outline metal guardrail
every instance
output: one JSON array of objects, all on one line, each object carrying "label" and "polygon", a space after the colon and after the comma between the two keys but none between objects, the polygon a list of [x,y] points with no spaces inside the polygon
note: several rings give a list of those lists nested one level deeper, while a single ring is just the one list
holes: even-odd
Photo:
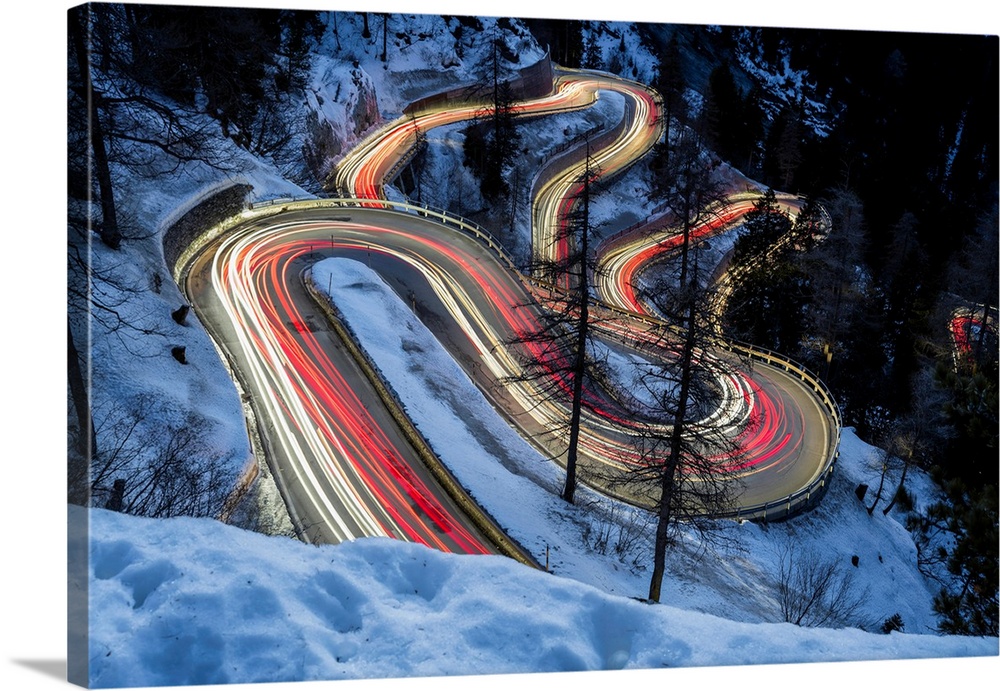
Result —
[{"label": "metal guardrail", "polygon": [[380,209],[421,216],[458,230],[479,241],[492,251],[507,268],[520,276],[521,272],[496,238],[476,222],[437,207],[422,203],[394,201],[379,199],[298,197],[300,198],[283,198],[253,202],[248,209],[249,214],[270,215],[279,206],[278,213],[287,210],[327,207],[346,208],[365,208]]},{"label": "metal guardrail", "polygon": [[[796,377],[807,386],[822,404],[833,424],[833,430],[822,466],[807,486],[775,501],[743,506],[736,510],[722,513],[717,517],[764,521],[784,519],[815,506],[825,493],[839,452],[842,423],[842,412],[832,393],[819,376],[797,361],[765,348],[715,335],[712,346],[720,350],[739,354]],[[618,314],[622,318],[638,321],[650,327],[676,332],[675,326],[663,320],[647,315],[630,311],[592,299],[591,306]]]},{"label": "metal guardrail", "polygon": [[[777,501],[742,507],[736,511],[725,513],[721,517],[764,521],[783,519],[815,506],[825,493],[839,450],[842,421],[842,413],[832,393],[819,377],[803,365],[773,351],[719,336],[715,336],[715,347],[732,352],[739,352],[753,360],[762,362],[772,367],[778,366],[787,373],[797,375],[800,380],[808,385],[819,398],[834,424],[834,431],[822,469],[806,487]],[[637,223],[605,239],[601,244],[599,251],[604,251],[618,241],[648,224],[652,217],[645,222]],[[604,307],[620,312],[632,319],[638,319],[649,325],[656,325],[659,320],[605,305]],[[728,201],[748,201],[760,198],[763,194],[755,191],[746,191],[729,196]],[[820,206],[821,227],[828,230],[831,226],[830,216],[824,207]],[[776,193],[776,198],[781,201],[801,200],[799,196],[787,193]],[[658,324],[665,328],[672,328],[665,321]]]},{"label": "metal guardrail", "polygon": [[[823,464],[811,482],[805,487],[778,500],[744,507],[719,515],[723,518],[767,521],[784,519],[815,506],[825,493],[839,452],[842,423],[841,410],[832,393],[817,375],[800,363],[768,349],[717,336],[713,344],[719,349],[740,354],[796,377],[813,391],[834,423],[833,431]],[[244,216],[269,215],[290,210],[328,207],[335,208],[369,208],[420,216],[457,230],[481,243],[510,271],[526,285],[552,287],[521,272],[494,236],[474,222],[441,209],[422,204],[384,200],[345,198],[308,198],[302,199],[282,198],[253,203]],[[659,318],[623,309],[592,298],[591,303],[594,307],[606,310],[623,318],[637,321],[648,326],[668,330],[676,330],[674,326]]]},{"label": "metal guardrail", "polygon": [[802,364],[769,350],[738,342],[719,338],[717,342],[721,347],[745,354],[754,360],[782,368],[786,373],[797,376],[802,382],[808,385],[821,401],[834,423],[833,434],[829,443],[823,466],[811,482],[805,487],[777,501],[742,507],[737,510],[721,515],[729,518],[766,521],[783,519],[814,507],[826,492],[839,452],[842,424],[842,413],[831,391],[821,379]]}]

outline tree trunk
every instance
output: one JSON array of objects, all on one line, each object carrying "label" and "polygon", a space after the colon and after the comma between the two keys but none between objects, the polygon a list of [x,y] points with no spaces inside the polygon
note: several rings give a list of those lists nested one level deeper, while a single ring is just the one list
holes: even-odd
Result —
[{"label": "tree trunk", "polygon": [[982,357],[989,315],[991,299],[988,296],[984,301],[981,322],[974,352],[973,363],[974,371],[978,371]]},{"label": "tree trunk", "polygon": [[891,454],[892,445],[890,443],[885,450],[881,470],[880,482],[872,505],[867,508],[867,513],[871,516],[880,500],[884,485],[886,475]]},{"label": "tree trunk", "polygon": [[389,15],[388,13],[382,13],[383,25],[383,49],[381,58],[384,64],[387,60],[387,23]]},{"label": "tree trunk", "polygon": [[580,422],[582,410],[583,383],[586,366],[586,349],[589,327],[589,286],[588,261],[590,160],[588,143],[586,164],[584,174],[584,186],[582,196],[582,211],[580,221],[581,232],[579,253],[580,257],[580,276],[577,288],[580,299],[580,314],[577,326],[576,358],[573,369],[573,393],[571,410],[569,447],[567,453],[567,473],[562,498],[569,503],[574,503]]},{"label": "tree trunk", "polygon": [[867,507],[867,513],[871,516],[881,498],[881,494],[883,489],[887,466],[883,462],[880,481],[872,506]]},{"label": "tree trunk", "polygon": [[583,379],[582,372],[584,359],[582,353],[578,353],[573,371],[573,393],[571,410],[569,446],[567,452],[566,477],[562,498],[570,504],[574,503],[576,480],[576,472],[582,403],[582,387]]},{"label": "tree trunk", "polygon": [[90,459],[97,454],[96,438],[93,433],[93,423],[89,395],[72,332],[67,321],[68,351],[68,380],[70,391],[77,417],[79,432],[77,440],[77,450],[89,465]]},{"label": "tree trunk", "polygon": [[70,12],[69,19],[69,29],[84,87],[88,113],[89,136],[93,157],[90,163],[99,187],[102,216],[100,235],[103,243],[113,249],[119,249],[121,240],[114,198],[113,186],[105,143],[105,136],[101,122],[97,105],[99,95],[94,92],[91,77],[89,50],[85,43],[85,29],[81,20],[81,13],[87,11],[84,6]]},{"label": "tree trunk", "polygon": [[661,496],[659,505],[654,556],[654,566],[651,578],[648,599],[653,602],[660,602],[662,583],[665,568],[665,557],[668,544],[668,528],[672,518],[673,500],[677,470],[680,460],[687,407],[693,371],[692,365],[695,340],[695,301],[691,294],[688,298],[688,322],[681,360],[681,377],[677,408],[674,417],[669,455],[666,460],[661,478]]},{"label": "tree trunk", "polygon": [[912,457],[912,452],[908,453],[899,484],[890,502],[883,511],[883,515],[887,515],[891,511],[903,490],[905,479]]}]

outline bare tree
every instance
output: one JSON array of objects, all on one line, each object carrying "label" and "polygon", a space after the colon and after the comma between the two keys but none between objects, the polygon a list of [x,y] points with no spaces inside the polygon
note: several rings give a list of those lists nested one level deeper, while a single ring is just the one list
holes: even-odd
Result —
[{"label": "bare tree", "polygon": [[647,538],[654,518],[647,510],[631,506],[623,502],[612,499],[597,499],[587,507],[590,520],[585,529],[585,542],[599,554],[613,554],[624,564],[632,568],[639,568],[647,557]]},{"label": "bare tree", "polygon": [[[718,162],[704,144],[700,135],[689,127],[677,132],[672,142],[663,141],[659,146],[668,150],[663,167],[657,169],[651,181],[652,194],[666,212],[672,216],[675,229],[681,240],[679,251],[669,264],[662,264],[675,274],[674,283],[679,289],[685,291],[692,287],[689,279],[692,249],[697,243],[693,235],[698,227],[714,219],[725,199],[725,187],[717,172]],[[705,275],[696,277],[702,282],[694,287],[699,290],[707,286],[709,273],[705,271]],[[675,290],[674,303],[682,294]]]},{"label": "bare tree", "polygon": [[[215,122],[200,109],[193,95],[195,80],[188,67],[168,58],[190,46],[178,21],[170,21],[172,8],[154,8],[105,4],[87,4],[69,11],[68,110],[68,174],[71,215],[75,213],[85,235],[95,229],[104,245],[117,250],[123,240],[135,239],[143,234],[129,219],[127,206],[122,204],[120,186],[125,176],[149,179],[174,174],[183,164],[195,162],[227,172],[238,170],[231,156],[224,156],[217,143]],[[74,203],[87,206],[77,214]],[[88,245],[86,236],[78,246]]]},{"label": "bare tree", "polygon": [[546,395],[567,403],[569,414],[567,423],[568,441],[566,452],[566,478],[561,496],[566,502],[573,503],[576,489],[582,414],[588,397],[599,389],[600,376],[596,374],[601,367],[590,344],[594,336],[591,309],[592,292],[591,283],[596,264],[589,247],[589,239],[593,229],[590,219],[590,201],[594,182],[599,176],[599,171],[590,158],[589,148],[579,180],[580,192],[561,221],[553,242],[566,248],[555,252],[555,259],[539,259],[533,263],[531,274],[545,286],[538,293],[543,299],[537,328],[531,332],[517,334],[507,342],[521,354],[522,373],[505,382],[520,381],[539,382]]},{"label": "bare tree", "polygon": [[[317,13],[226,8],[169,7],[89,4],[70,27],[74,45],[79,44],[79,70],[71,70],[71,88],[89,108],[94,171],[100,185],[103,216],[110,216],[103,197],[114,203],[113,185],[115,168],[146,178],[174,173],[183,163],[196,162],[227,172],[239,170],[237,160],[219,142],[218,132],[247,150],[266,157],[283,150],[293,138],[295,124],[305,116],[297,116],[294,95],[305,87],[312,51],[323,29]],[[107,176],[100,156],[107,158]]]},{"label": "bare tree", "polygon": [[[118,249],[121,241],[111,173],[108,157],[106,136],[101,109],[102,104],[101,93],[94,88],[89,41],[92,35],[90,29],[90,5],[83,5],[70,11],[68,19],[69,42],[74,58],[70,61],[69,80],[70,95],[69,106],[69,122],[71,151],[70,164],[79,163],[89,167],[97,181],[102,214],[99,226],[101,239],[109,248]],[[72,156],[73,128],[86,133],[86,146],[79,159]]]},{"label": "bare tree", "polygon": [[67,486],[69,502],[81,505],[87,503],[87,489],[84,481],[91,458],[97,455],[97,449],[91,405],[89,379],[89,354],[84,353],[83,362],[75,343],[72,326],[67,318],[68,356],[68,383],[70,391],[70,400],[73,404],[77,419],[76,442],[68,448]]},{"label": "bare tree", "polygon": [[859,591],[853,585],[853,574],[847,566],[834,558],[821,558],[815,555],[802,553],[790,546],[785,546],[779,558],[778,587],[778,603],[783,621],[800,626],[833,628],[850,626],[864,628],[870,624],[862,620],[865,605],[871,597],[867,589]]},{"label": "bare tree", "polygon": [[649,352],[659,355],[656,366],[647,369],[643,379],[648,401],[633,440],[637,457],[620,480],[636,495],[646,494],[646,502],[653,507],[657,516],[653,564],[648,600],[660,602],[666,554],[681,526],[692,526],[707,536],[712,526],[712,518],[730,510],[741,489],[736,471],[740,463],[740,424],[711,416],[721,397],[719,373],[733,365],[709,353],[715,343],[716,319],[708,289],[710,268],[699,261],[701,246],[695,241],[694,231],[700,224],[711,219],[722,198],[722,189],[714,174],[714,164],[695,133],[687,130],[681,132],[668,160],[667,178],[661,181],[660,190],[665,206],[672,211],[681,240],[678,257],[657,269],[646,270],[654,278],[645,280],[637,292],[670,326],[659,335],[659,340],[648,345]]},{"label": "bare tree", "polygon": [[[905,475],[913,456],[916,432],[914,420],[906,416],[892,417],[886,410],[883,415],[869,421],[868,427],[871,431],[872,441],[878,448],[868,459],[869,467],[879,473],[879,480],[871,505],[867,506],[868,515],[873,515],[876,508],[882,499],[887,480],[891,482],[893,476],[900,475],[900,489],[905,479]],[[888,513],[892,505],[883,512]]]},{"label": "bare tree", "polygon": [[883,515],[887,515],[895,505],[904,491],[906,477],[915,457],[920,457],[925,446],[928,434],[922,427],[920,414],[906,416],[890,422],[880,435],[883,448],[878,466],[880,472],[878,485],[871,505],[867,507],[868,514],[872,516],[883,496],[883,490],[887,479],[893,476],[899,477],[895,488],[889,501],[883,509]]},{"label": "bare tree", "polygon": [[[652,506],[656,516],[655,544],[648,600],[660,602],[666,554],[683,527],[694,528],[705,538],[709,537],[717,517],[731,512],[742,489],[738,472],[743,452],[738,441],[747,428],[743,422],[736,424],[711,416],[723,394],[719,387],[734,364],[712,356],[707,347],[714,342],[708,300],[690,291],[684,323],[679,329],[667,331],[649,352],[661,352],[659,361],[645,372],[642,379],[646,405],[636,413],[637,424],[632,441],[636,456],[618,482],[645,505]],[[660,309],[667,312],[668,306],[661,302]]]},{"label": "bare tree", "polygon": [[[912,464],[917,448],[921,441],[920,436],[920,430],[910,425],[909,429],[904,429],[898,437],[895,442],[902,456],[902,468],[897,486],[890,500],[883,510],[883,515],[888,515],[904,493],[906,476]],[[869,511],[870,515],[875,506],[874,502]]]},{"label": "bare tree", "polygon": [[[189,414],[179,422],[162,422],[170,416],[150,395],[141,395],[128,400],[107,400],[97,412],[98,425],[94,432],[101,440],[100,451],[92,460],[88,479],[91,504],[135,515],[154,517],[189,516],[218,517],[234,485],[234,477],[226,471],[221,454],[211,451],[211,430],[207,421]],[[82,478],[70,478],[76,483]]]}]

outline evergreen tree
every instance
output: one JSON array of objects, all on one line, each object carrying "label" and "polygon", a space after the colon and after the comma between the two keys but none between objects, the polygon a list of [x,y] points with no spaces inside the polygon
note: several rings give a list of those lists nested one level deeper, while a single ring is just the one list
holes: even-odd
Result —
[{"label": "evergreen tree", "polygon": [[958,371],[941,363],[937,371],[938,380],[950,393],[950,399],[945,406],[945,416],[952,432],[947,448],[948,476],[961,478],[971,486],[998,485],[998,436],[1000,429],[998,422],[998,388],[996,370],[991,373]]},{"label": "evergreen tree", "polygon": [[724,329],[727,336],[774,350],[796,358],[806,332],[806,308],[810,301],[810,279],[802,267],[802,253],[812,247],[823,231],[817,205],[808,201],[792,223],[779,212],[775,201],[766,194],[747,217],[749,225],[738,239],[720,291],[722,299],[717,309],[724,313]]},{"label": "evergreen tree", "polygon": [[598,41],[599,30],[594,22],[590,22],[581,66],[586,69],[590,69],[597,70],[603,68],[603,59]]},{"label": "evergreen tree", "polygon": [[882,274],[879,281],[884,299],[884,342],[887,350],[888,368],[885,379],[888,393],[884,400],[885,406],[904,414],[910,407],[911,394],[910,383],[919,366],[917,348],[918,341],[925,339],[929,328],[927,321],[931,282],[923,278],[927,273],[927,257],[918,235],[918,218],[907,211],[892,228],[888,255],[883,263]]},{"label": "evergreen tree", "polygon": [[802,258],[804,270],[809,277],[809,293],[810,299],[806,329],[810,336],[811,344],[806,353],[810,362],[815,364],[823,379],[829,381],[831,376],[836,374],[836,362],[847,353],[847,339],[859,323],[866,295],[866,286],[862,278],[864,269],[863,261],[865,245],[865,219],[860,199],[851,191],[839,190],[824,204],[830,211],[833,226],[826,238]]},{"label": "evergreen tree", "polygon": [[759,88],[752,88],[748,94],[743,92],[737,84],[735,76],[728,61],[722,61],[710,74],[699,125],[704,134],[707,146],[735,167],[748,171],[761,165],[760,148],[764,140],[763,112],[761,104],[762,95]]},{"label": "evergreen tree", "polygon": [[466,128],[463,148],[465,163],[480,180],[481,193],[488,202],[495,203],[510,195],[509,174],[518,156],[521,138],[516,123],[515,97],[509,80],[504,78],[505,69],[501,57],[501,36],[494,35],[485,67],[485,83],[492,85],[488,95],[490,105],[479,113],[473,122]]},{"label": "evergreen tree", "polygon": [[[281,28],[281,39],[277,52],[279,70],[275,76],[275,85],[278,92],[300,92],[306,87],[311,65],[313,53],[324,31],[324,27],[318,13],[303,11],[282,10],[278,17]],[[280,63],[283,59],[285,64],[282,70]]]},{"label": "evergreen tree", "polygon": [[584,54],[583,21],[574,19],[556,20],[559,29],[555,32],[555,41],[552,47],[553,58],[564,66],[572,68],[579,68]]},{"label": "evergreen tree", "polygon": [[[287,122],[293,119],[295,95],[304,85],[312,49],[322,28],[315,13],[258,9],[185,7],[141,5],[129,9],[127,29],[122,32],[120,41],[127,38],[134,50],[118,50],[119,56],[133,56],[126,70],[132,84],[173,102],[156,112],[158,117],[175,119],[186,113],[206,113],[216,120],[223,136],[257,155],[271,155],[291,141]],[[177,129],[173,123],[162,131],[170,133]],[[196,153],[207,159],[206,153]]]},{"label": "evergreen tree", "polygon": [[[675,32],[660,54],[654,85],[663,102],[664,137],[663,142],[669,143],[671,139],[671,129],[675,120],[682,126],[687,122],[687,102],[685,96],[687,85],[685,80],[677,34]],[[661,147],[655,154],[659,157],[666,155],[669,149]],[[666,161],[658,161],[655,165],[662,168]]]},{"label": "evergreen tree", "polygon": [[923,536],[937,532],[950,535],[954,543],[952,549],[938,548],[952,581],[941,589],[934,598],[933,609],[941,618],[938,628],[943,633],[953,635],[998,636],[998,585],[1000,578],[998,570],[998,506],[996,485],[971,487],[956,478],[946,484],[947,500],[929,507],[926,513],[910,523]]},{"label": "evergreen tree", "polygon": [[732,268],[737,271],[756,261],[762,261],[775,244],[792,229],[792,222],[779,207],[774,190],[769,188],[754,204],[754,209],[747,213],[734,245],[732,260]]},{"label": "evergreen tree", "polygon": [[763,161],[763,151],[765,132],[764,122],[765,118],[763,103],[765,97],[760,85],[754,84],[742,102],[740,130],[742,134],[734,163],[749,175],[757,176],[762,169]]},{"label": "evergreen tree", "polygon": [[801,110],[794,106],[784,106],[770,125],[765,141],[763,168],[765,180],[782,190],[791,192],[796,189],[799,169],[802,164],[804,155],[803,151],[806,129],[802,119]]},{"label": "evergreen tree", "polygon": [[802,216],[802,223],[793,223],[779,208],[773,190],[768,189],[747,215],[733,249],[725,277],[730,293],[719,309],[724,311],[724,328],[727,336],[791,355],[797,353],[803,333],[804,308],[807,301],[807,277],[790,256],[791,252],[801,248],[807,229],[808,214]]},{"label": "evergreen tree", "polygon": [[720,157],[738,166],[741,162],[741,151],[744,147],[743,116],[744,106],[743,95],[738,87],[728,62],[724,62],[710,72],[708,87],[703,106],[701,122],[707,146],[716,152]]}]

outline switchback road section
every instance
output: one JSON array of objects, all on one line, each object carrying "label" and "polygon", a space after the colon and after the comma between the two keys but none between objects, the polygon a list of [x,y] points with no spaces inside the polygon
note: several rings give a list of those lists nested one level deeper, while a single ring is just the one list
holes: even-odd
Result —
[{"label": "switchback road section", "polygon": [[[500,413],[543,452],[558,448],[569,401],[543,394],[543,383],[521,379],[522,354],[512,352],[514,336],[536,329],[543,308],[533,298],[537,285],[517,269],[485,231],[447,214],[382,199],[382,186],[415,143],[417,131],[471,117],[477,109],[439,104],[435,109],[388,124],[351,153],[339,167],[338,188],[357,197],[284,203],[246,212],[209,232],[186,252],[177,269],[178,280],[229,363],[253,406],[257,434],[295,523],[306,539],[333,543],[369,534],[416,541],[444,550],[467,553],[501,552],[531,562],[435,464],[359,358],[356,347],[311,295],[303,277],[313,262],[332,255],[374,260],[373,269],[418,297],[434,317],[432,329]],[[719,409],[706,413],[728,425],[741,444],[740,471],[745,486],[738,515],[753,518],[786,515],[816,500],[831,469],[839,439],[839,412],[825,388],[814,376],[776,354],[720,341],[710,358],[730,358],[736,351],[755,364],[720,378]],[[527,115],[588,106],[602,88],[624,93],[632,100],[623,120],[592,153],[611,174],[647,152],[659,135],[657,99],[647,88],[603,75],[560,73],[552,95],[519,106]],[[630,462],[630,418],[613,402],[595,392],[588,401],[581,438],[585,466],[614,468]],[[633,272],[648,261],[648,246],[624,242],[607,293],[620,299],[599,305],[628,338],[666,326],[637,309],[628,292]],[[574,192],[580,157],[566,157],[567,165],[548,174],[532,230],[536,253],[560,253],[554,229]],[[745,201],[729,215],[733,221],[746,209]]]}]

